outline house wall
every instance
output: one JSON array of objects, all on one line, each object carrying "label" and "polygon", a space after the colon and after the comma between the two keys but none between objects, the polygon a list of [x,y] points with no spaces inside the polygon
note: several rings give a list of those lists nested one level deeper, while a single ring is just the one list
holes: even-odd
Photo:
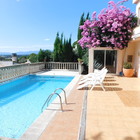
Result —
[{"label": "house wall", "polygon": [[[128,46],[125,51],[124,58],[124,62],[128,62],[132,64],[132,66],[134,66],[134,62],[135,48],[135,43],[133,42],[129,42]],[[129,56],[132,56],[132,61],[129,60]]]},{"label": "house wall", "polygon": [[133,67],[135,70],[135,72],[136,76],[140,78],[140,39],[136,39],[138,40],[133,40],[128,44],[128,48],[125,50],[124,57],[124,62],[128,62],[128,58],[129,55],[132,55],[132,62],[130,62],[128,63],[131,63]]},{"label": "house wall", "polygon": [[139,10],[140,6],[140,0],[135,4],[137,4],[136,7],[136,16],[139,17],[140,17],[140,10],[139,12],[140,8]]},{"label": "house wall", "polygon": [[133,43],[135,46],[135,52],[134,57],[135,55],[134,60],[134,67],[136,72],[136,76],[140,78],[140,41],[135,42]]},{"label": "house wall", "polygon": [[121,72],[122,72],[124,60],[126,49],[120,50],[118,48],[117,53],[117,61],[116,74],[119,75],[120,73]]},{"label": "house wall", "polygon": [[138,18],[138,25],[133,31],[133,39],[129,45],[133,48],[135,48],[134,51],[134,56],[133,65],[135,69],[136,73],[136,76],[140,78],[140,0],[133,0],[133,3],[136,4],[136,15]]}]

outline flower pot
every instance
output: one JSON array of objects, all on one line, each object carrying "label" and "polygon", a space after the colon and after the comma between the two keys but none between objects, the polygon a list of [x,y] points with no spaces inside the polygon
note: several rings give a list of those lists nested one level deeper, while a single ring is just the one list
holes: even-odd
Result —
[{"label": "flower pot", "polygon": [[133,69],[127,69],[123,68],[123,73],[125,77],[132,77],[134,74],[135,70]]}]

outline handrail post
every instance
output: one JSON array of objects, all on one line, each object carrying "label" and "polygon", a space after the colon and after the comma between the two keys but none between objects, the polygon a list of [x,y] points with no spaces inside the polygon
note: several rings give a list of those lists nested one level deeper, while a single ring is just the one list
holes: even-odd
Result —
[{"label": "handrail post", "polygon": [[61,96],[57,93],[53,93],[57,95],[58,95],[59,99],[60,99],[61,109],[63,111],[62,101]]}]

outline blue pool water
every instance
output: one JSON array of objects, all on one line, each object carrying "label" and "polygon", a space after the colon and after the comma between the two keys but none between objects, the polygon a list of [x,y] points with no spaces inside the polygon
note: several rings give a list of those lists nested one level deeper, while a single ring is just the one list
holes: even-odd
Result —
[{"label": "blue pool water", "polygon": [[[19,138],[27,129],[41,113],[41,110],[42,106],[49,95],[51,93],[57,88],[65,88],[74,77],[52,76],[54,77],[48,76],[47,76],[28,75],[5,83],[0,84],[0,136],[4,137],[15,138]],[[53,97],[53,99],[51,101],[55,99]]]}]

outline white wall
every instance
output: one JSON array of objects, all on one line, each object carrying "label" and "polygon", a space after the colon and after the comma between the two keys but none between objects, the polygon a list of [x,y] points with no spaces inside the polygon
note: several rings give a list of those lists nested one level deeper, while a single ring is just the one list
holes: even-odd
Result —
[{"label": "white wall", "polygon": [[137,4],[136,5],[136,16],[140,18],[140,13],[139,12],[140,8],[139,10],[140,6],[140,0],[139,0]]},{"label": "white wall", "polygon": [[13,62],[11,61],[0,61],[0,67],[9,66],[13,65]]},{"label": "white wall", "polygon": [[116,74],[120,75],[118,74],[121,72],[122,72],[124,60],[126,50],[124,49],[122,50],[117,50],[117,61]]},{"label": "white wall", "polygon": [[94,71],[93,66],[93,61],[94,55],[93,51],[94,53],[93,48],[90,48],[89,51],[89,59],[88,64],[89,62],[88,67],[89,65],[88,72],[91,73]]},{"label": "white wall", "polygon": [[124,62],[128,62],[128,55],[132,55],[132,60],[131,64],[133,65],[134,61],[135,49],[135,43],[136,42],[132,41],[128,43],[128,47],[126,48],[125,52],[124,56],[125,54],[124,58]]},{"label": "white wall", "polygon": [[136,76],[140,78],[140,41],[136,41],[138,42],[135,42],[135,52],[134,63],[134,67],[136,71]]}]

